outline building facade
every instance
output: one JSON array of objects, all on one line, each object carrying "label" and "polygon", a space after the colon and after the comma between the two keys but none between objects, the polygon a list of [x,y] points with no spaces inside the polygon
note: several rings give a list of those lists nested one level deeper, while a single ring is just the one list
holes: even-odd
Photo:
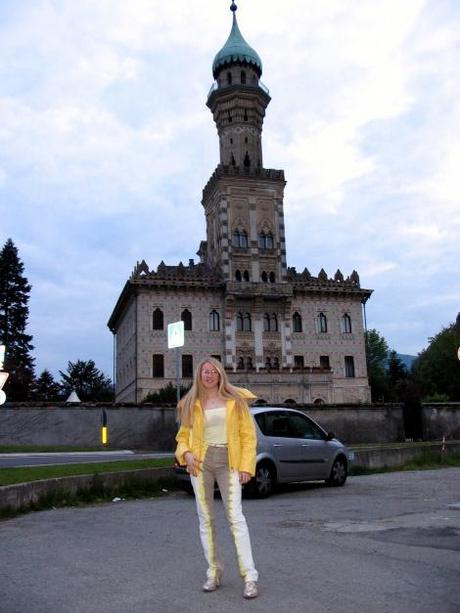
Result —
[{"label": "building facade", "polygon": [[181,351],[180,374],[183,385],[190,384],[194,366],[204,357],[213,355],[222,361],[233,383],[249,387],[265,402],[328,403],[363,403],[371,400],[366,367],[363,307],[373,291],[361,288],[357,271],[346,277],[338,270],[331,280],[322,269],[316,278],[305,268],[301,273],[287,266],[283,200],[285,184],[284,172],[263,167],[262,128],[266,109],[270,101],[269,92],[261,81],[262,65],[260,58],[241,36],[232,2],[233,24],[229,38],[213,61],[214,82],[206,101],[216,124],[220,148],[220,162],[203,190],[202,203],[206,219],[206,240],[201,242],[197,254],[200,260],[169,267],[162,261],[154,271],[144,261],[138,263],[122,291],[108,323],[115,339],[116,400],[120,402],[141,402],[146,395],[176,381],[176,353],[167,349],[167,324],[183,319],[185,329],[185,344]]}]

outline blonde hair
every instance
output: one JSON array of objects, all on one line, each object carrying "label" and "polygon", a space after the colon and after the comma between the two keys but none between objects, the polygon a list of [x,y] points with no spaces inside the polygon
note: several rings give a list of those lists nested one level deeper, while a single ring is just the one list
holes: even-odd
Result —
[{"label": "blonde hair", "polygon": [[177,406],[177,415],[181,425],[188,427],[192,427],[194,408],[197,400],[200,400],[201,405],[204,406],[205,396],[205,390],[201,381],[201,374],[203,366],[208,363],[218,372],[219,377],[218,392],[221,397],[227,399],[234,399],[237,409],[243,412],[248,410],[248,402],[241,394],[239,389],[231,384],[220,361],[211,357],[200,360],[195,372],[192,386],[185,396],[180,400]]}]

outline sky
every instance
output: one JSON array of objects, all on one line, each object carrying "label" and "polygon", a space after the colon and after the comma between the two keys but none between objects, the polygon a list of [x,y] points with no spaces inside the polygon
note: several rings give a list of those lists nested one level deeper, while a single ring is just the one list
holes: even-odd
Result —
[{"label": "sky", "polygon": [[[171,265],[193,258],[206,232],[201,192],[218,162],[218,134],[205,102],[212,80],[212,59],[225,42],[231,29],[230,0],[0,0],[0,246],[12,237],[32,287],[28,332],[33,335],[37,373],[46,368],[56,375],[71,361],[91,359],[111,377],[113,341],[106,324],[118,297],[136,262],[144,259],[152,270],[163,260]],[[460,1],[446,0],[239,0],[237,16],[242,34],[263,60],[262,80],[271,94],[263,131],[264,166],[286,171],[285,214],[288,265],[316,276],[322,267],[332,277],[339,267],[346,277],[356,268],[363,287],[375,290],[366,307],[368,328],[376,328],[399,353],[416,355],[440,329],[454,321],[460,308],[459,242],[460,228]]]}]

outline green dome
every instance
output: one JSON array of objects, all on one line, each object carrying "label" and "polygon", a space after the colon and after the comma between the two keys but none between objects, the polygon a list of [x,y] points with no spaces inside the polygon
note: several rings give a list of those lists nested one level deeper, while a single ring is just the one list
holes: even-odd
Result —
[{"label": "green dome", "polygon": [[260,58],[256,51],[250,47],[243,37],[239,29],[236,18],[235,13],[233,13],[233,25],[229,36],[225,44],[215,57],[212,68],[215,79],[220,69],[226,65],[239,62],[253,65],[259,76],[262,74],[262,63]]}]

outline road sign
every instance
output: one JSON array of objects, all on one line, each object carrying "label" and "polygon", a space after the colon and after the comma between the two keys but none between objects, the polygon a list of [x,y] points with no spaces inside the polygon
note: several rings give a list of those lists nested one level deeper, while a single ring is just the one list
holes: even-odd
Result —
[{"label": "road sign", "polygon": [[0,372],[0,389],[1,391],[3,387],[7,380],[9,376],[9,373],[4,372]]},{"label": "road sign", "polygon": [[3,368],[3,365],[5,357],[6,347],[5,345],[0,345],[0,372]]},{"label": "road sign", "polygon": [[181,321],[168,324],[168,349],[180,347],[184,345],[184,321]]}]

